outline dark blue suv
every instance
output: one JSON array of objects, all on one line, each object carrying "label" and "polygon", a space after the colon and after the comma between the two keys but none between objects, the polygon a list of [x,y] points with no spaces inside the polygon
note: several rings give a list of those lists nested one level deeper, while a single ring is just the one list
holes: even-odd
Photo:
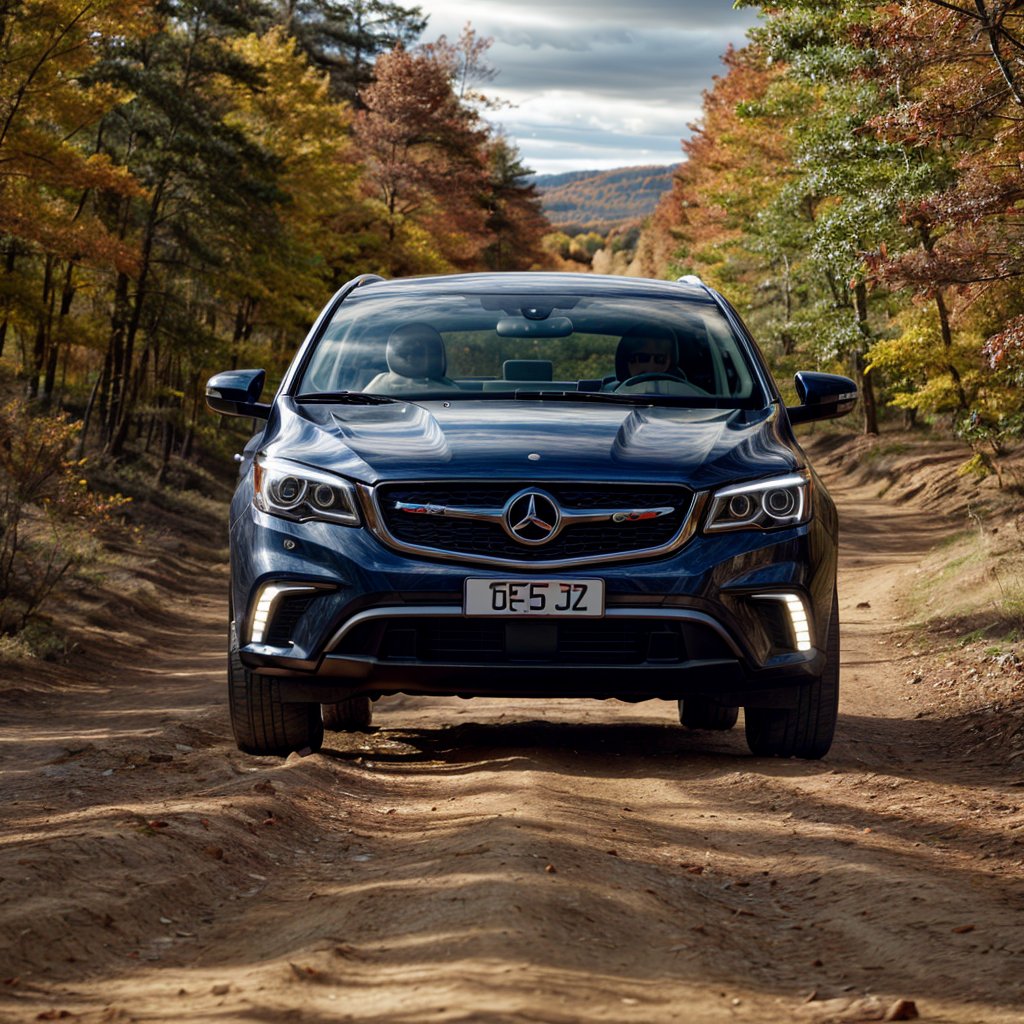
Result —
[{"label": "dark blue suv", "polygon": [[246,448],[230,521],[229,697],[234,735],[241,750],[270,755],[322,746],[324,729],[365,730],[375,698],[389,694],[677,700],[681,724],[695,729],[731,729],[743,707],[747,742],[755,754],[818,758],[834,738],[839,686],[839,623],[836,594],[837,522],[835,507],[793,436],[791,424],[840,416],[854,407],[857,389],[846,377],[797,373],[798,406],[786,408],[750,335],[729,303],[694,277],[671,282],[591,275],[504,273],[391,280],[365,275],[343,286],[321,313],[269,405],[259,402],[265,372],[236,369],[209,380],[206,401],[217,412],[267,421]]}]

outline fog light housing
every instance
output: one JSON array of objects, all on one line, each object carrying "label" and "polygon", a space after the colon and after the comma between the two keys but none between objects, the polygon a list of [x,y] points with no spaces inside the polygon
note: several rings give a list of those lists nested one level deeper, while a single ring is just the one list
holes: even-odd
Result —
[{"label": "fog light housing", "polygon": [[756,600],[770,600],[782,603],[786,610],[792,634],[794,649],[799,652],[807,652],[813,649],[809,617],[806,605],[801,595],[794,593],[758,593],[750,596]]},{"label": "fog light housing", "polygon": [[281,597],[286,594],[307,593],[315,592],[320,588],[310,585],[283,583],[270,583],[263,586],[259,593],[252,615],[250,626],[250,642],[258,644],[263,643],[275,609]]}]

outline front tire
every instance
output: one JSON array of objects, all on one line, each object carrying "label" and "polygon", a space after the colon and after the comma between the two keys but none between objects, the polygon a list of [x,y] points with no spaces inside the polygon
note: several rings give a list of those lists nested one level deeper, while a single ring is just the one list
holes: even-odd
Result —
[{"label": "front tire", "polygon": [[792,708],[746,708],[744,717],[747,743],[752,753],[759,756],[819,759],[831,748],[837,722],[840,681],[840,628],[837,597],[834,593],[829,629],[826,642],[826,662],[822,674],[809,683],[798,686],[796,692],[796,706]]},{"label": "front tire", "polygon": [[281,701],[279,680],[249,672],[239,658],[236,626],[232,621],[229,630],[228,685],[229,710],[232,729],[238,749],[250,754],[286,756],[295,751],[317,751],[322,747],[324,733],[319,704]]}]

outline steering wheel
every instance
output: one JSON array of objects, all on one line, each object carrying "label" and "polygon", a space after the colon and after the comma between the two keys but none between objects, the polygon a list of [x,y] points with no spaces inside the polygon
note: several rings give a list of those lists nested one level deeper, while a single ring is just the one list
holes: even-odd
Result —
[{"label": "steering wheel", "polygon": [[616,389],[653,381],[662,380],[683,383],[688,383],[687,379],[681,375],[664,372],[649,372],[634,376],[622,382]]}]

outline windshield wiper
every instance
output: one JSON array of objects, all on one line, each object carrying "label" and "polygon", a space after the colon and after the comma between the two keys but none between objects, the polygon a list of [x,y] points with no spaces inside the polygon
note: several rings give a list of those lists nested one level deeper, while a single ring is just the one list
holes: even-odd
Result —
[{"label": "windshield wiper", "polygon": [[406,400],[387,396],[355,391],[336,391],[334,392],[320,392],[301,394],[294,397],[294,401],[303,403],[316,404],[343,404],[366,405],[385,404]]},{"label": "windshield wiper", "polygon": [[[647,393],[586,392],[574,391],[551,391],[535,392],[520,390],[514,392],[514,399],[520,400],[587,402],[607,403],[648,407],[663,406],[701,409],[725,409],[753,407],[742,403],[725,402],[717,396],[700,396]],[[487,397],[498,397],[507,396],[510,392],[495,392]]]},{"label": "windshield wiper", "polygon": [[[563,401],[592,402],[618,404],[651,404],[658,399],[665,397],[661,395],[631,394],[617,394],[613,392],[596,392],[562,391],[557,390],[543,391],[515,390],[514,396],[516,400]],[[498,392],[495,394],[508,394],[508,392]]]}]

